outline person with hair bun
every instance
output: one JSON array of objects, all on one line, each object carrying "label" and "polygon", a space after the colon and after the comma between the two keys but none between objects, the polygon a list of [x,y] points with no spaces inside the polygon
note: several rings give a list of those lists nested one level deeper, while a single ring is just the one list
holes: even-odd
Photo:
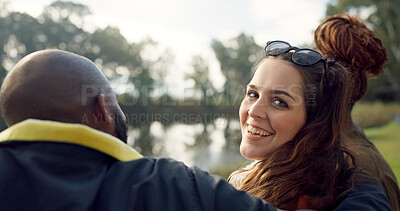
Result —
[{"label": "person with hair bun", "polygon": [[[314,42],[317,49],[324,57],[334,60],[346,67],[352,78],[352,90],[350,99],[348,103],[351,111],[355,103],[365,95],[367,88],[367,76],[372,74],[376,76],[380,74],[388,63],[388,59],[386,55],[386,51],[380,39],[376,37],[372,31],[368,29],[364,23],[355,16],[351,16],[346,13],[341,13],[327,18],[318,26],[314,33]],[[353,152],[355,161],[359,169],[367,172],[378,179],[383,185],[387,192],[392,209],[396,211],[400,211],[400,190],[394,174],[389,165],[371,141],[366,136],[361,129],[352,122],[350,114],[349,117],[352,123],[348,129],[350,138],[346,144],[349,149]]]},{"label": "person with hair bun", "polygon": [[255,161],[248,166],[232,173],[228,180],[237,189],[246,191],[269,202],[275,207],[286,210],[306,209],[321,210],[390,210],[389,202],[382,185],[375,179],[356,169],[356,165],[351,162],[353,155],[343,144],[347,138],[347,133],[345,129],[349,123],[348,112],[348,101],[351,78],[343,66],[336,62],[325,58],[318,52],[311,49],[295,47],[284,41],[277,40],[266,43],[264,55],[255,66],[252,78],[247,86],[246,93],[239,108],[239,114],[242,136],[240,147],[240,152],[245,158]]}]

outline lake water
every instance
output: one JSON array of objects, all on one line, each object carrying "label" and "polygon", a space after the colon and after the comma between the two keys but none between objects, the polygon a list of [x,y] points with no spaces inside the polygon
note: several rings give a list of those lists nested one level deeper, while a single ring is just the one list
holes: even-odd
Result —
[{"label": "lake water", "polygon": [[[229,148],[225,147],[225,141],[224,132],[227,122],[225,119],[217,119],[214,123],[207,125],[207,132],[209,135],[210,143],[208,146],[198,147],[192,147],[195,142],[195,137],[202,133],[205,127],[201,124],[190,125],[180,124],[174,124],[165,128],[160,122],[153,122],[150,127],[150,132],[154,139],[153,151],[157,157],[169,157],[184,162],[186,165],[191,166],[195,165],[205,170],[210,170],[217,169],[221,167],[233,165],[247,161],[241,156],[237,147]],[[133,145],[138,137],[140,131],[133,129],[129,131],[128,144]],[[229,127],[239,130],[240,128],[238,121],[232,121]]]}]

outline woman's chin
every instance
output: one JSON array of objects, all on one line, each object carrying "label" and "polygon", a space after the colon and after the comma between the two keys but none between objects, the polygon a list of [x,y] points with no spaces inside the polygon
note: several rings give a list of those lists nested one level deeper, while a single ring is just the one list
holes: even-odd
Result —
[{"label": "woman's chin", "polygon": [[247,149],[241,146],[240,148],[240,152],[243,157],[249,160],[263,160],[265,159],[264,155],[262,155],[258,152],[256,152],[252,150]]}]

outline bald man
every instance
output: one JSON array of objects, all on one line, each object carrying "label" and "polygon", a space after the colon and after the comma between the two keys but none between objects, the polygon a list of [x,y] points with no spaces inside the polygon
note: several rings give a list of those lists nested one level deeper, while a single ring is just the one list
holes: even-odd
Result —
[{"label": "bald man", "polygon": [[[220,177],[210,175],[196,167],[190,168],[179,162],[169,159],[144,158],[132,148],[125,144],[127,139],[125,117],[107,80],[100,70],[88,59],[65,51],[55,50],[44,50],[30,54],[19,61],[6,77],[0,90],[0,104],[3,116],[9,128],[0,134],[0,210],[207,210],[277,210],[266,202],[245,192],[236,190]],[[372,183],[365,186],[357,187],[340,204],[344,211],[350,207],[365,211],[365,205],[353,201],[373,203],[385,210],[385,196],[383,188],[377,183]]]},{"label": "bald man", "polygon": [[3,116],[8,126],[10,126],[29,118],[56,121],[68,123],[84,123],[93,128],[110,134],[126,142],[127,136],[126,137],[125,117],[118,104],[114,94],[106,78],[91,61],[83,57],[62,51],[54,50],[47,50],[31,54],[22,59],[7,76],[3,83],[0,96],[0,103]]},{"label": "bald man", "polygon": [[196,168],[189,168],[183,164],[169,159],[144,158],[132,148],[125,144],[127,139],[125,117],[107,80],[100,70],[90,60],[75,54],[58,50],[45,50],[30,54],[17,63],[4,80],[0,94],[0,104],[3,116],[9,128],[0,134],[0,210],[214,210],[276,210],[267,203],[244,192],[237,191],[222,179],[208,174]]}]

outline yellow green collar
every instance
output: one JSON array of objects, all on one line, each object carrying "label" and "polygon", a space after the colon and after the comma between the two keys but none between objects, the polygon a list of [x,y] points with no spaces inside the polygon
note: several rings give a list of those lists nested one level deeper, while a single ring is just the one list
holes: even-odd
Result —
[{"label": "yellow green collar", "polygon": [[74,124],[40,120],[29,119],[14,125],[0,133],[0,142],[13,141],[41,141],[56,142],[76,144],[91,148],[100,151],[113,157],[121,161],[129,161],[143,157],[136,150],[114,137],[108,134],[91,128],[81,124]]}]

